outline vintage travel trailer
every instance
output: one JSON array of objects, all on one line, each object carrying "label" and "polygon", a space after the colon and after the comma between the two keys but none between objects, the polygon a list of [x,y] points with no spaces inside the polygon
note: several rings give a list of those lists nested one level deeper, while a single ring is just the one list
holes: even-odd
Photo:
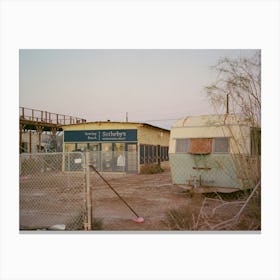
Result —
[{"label": "vintage travel trailer", "polygon": [[232,192],[249,188],[253,188],[260,178],[260,128],[253,127],[240,115],[226,115],[213,115],[189,116],[179,120],[174,123],[171,130],[169,148],[169,155],[172,179],[173,183],[185,189],[193,190],[199,192]]}]

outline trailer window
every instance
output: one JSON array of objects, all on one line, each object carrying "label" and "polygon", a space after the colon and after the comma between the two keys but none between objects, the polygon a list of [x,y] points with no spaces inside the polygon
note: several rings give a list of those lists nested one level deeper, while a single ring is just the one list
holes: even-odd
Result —
[{"label": "trailer window", "polygon": [[188,153],[189,139],[176,139],[176,153]]},{"label": "trailer window", "polygon": [[216,153],[228,153],[229,151],[229,138],[223,137],[219,137],[221,138],[214,138],[213,145],[213,152]]},{"label": "trailer window", "polygon": [[190,140],[189,149],[189,153],[192,154],[210,154],[212,151],[212,139],[210,138],[193,138],[191,139]]}]

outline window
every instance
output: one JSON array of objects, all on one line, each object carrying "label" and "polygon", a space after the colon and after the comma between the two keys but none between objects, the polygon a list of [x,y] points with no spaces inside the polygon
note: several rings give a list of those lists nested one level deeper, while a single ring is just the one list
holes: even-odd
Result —
[{"label": "window", "polygon": [[219,138],[214,138],[213,145],[213,152],[216,153],[228,153],[229,151],[229,138],[221,137]]},{"label": "window", "polygon": [[145,146],[142,144],[140,144],[140,164],[144,164],[145,160]]},{"label": "window", "polygon": [[192,138],[194,139],[190,139],[189,148],[188,152],[191,154],[210,154],[212,151],[212,139],[210,138]]},{"label": "window", "polygon": [[176,139],[176,153],[188,153],[189,139]]},{"label": "window", "polygon": [[76,146],[76,151],[80,151],[83,152],[87,150],[87,144],[85,143],[77,143]]}]

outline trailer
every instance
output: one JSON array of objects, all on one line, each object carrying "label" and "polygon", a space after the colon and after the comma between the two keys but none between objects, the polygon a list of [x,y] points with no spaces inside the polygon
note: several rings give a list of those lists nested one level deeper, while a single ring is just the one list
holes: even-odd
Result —
[{"label": "trailer", "polygon": [[182,188],[199,192],[222,192],[226,193],[241,190],[253,188],[260,179],[260,170],[261,132],[260,127],[254,127],[241,115],[234,115],[227,114],[223,115],[214,115],[188,116],[177,121],[173,125],[171,130],[169,146],[169,154],[172,182]]}]

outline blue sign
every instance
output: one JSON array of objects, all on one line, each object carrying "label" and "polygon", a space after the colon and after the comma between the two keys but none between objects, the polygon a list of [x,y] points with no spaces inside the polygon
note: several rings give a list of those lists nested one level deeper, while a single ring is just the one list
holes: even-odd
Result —
[{"label": "blue sign", "polygon": [[130,142],[134,141],[133,142],[137,141],[137,130],[135,129],[130,129],[126,130],[80,130],[68,131],[64,131],[64,142]]}]

